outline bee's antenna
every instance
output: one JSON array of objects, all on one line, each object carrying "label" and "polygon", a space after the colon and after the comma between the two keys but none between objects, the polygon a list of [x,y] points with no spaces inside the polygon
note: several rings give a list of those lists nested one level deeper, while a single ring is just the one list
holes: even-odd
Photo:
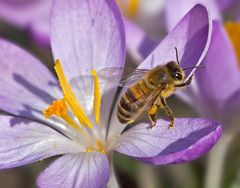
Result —
[{"label": "bee's antenna", "polygon": [[178,64],[180,64],[178,57],[178,52],[177,47],[175,47],[176,55],[176,59]]},{"label": "bee's antenna", "polygon": [[199,66],[187,67],[182,69],[185,70],[197,68],[205,68],[207,66],[203,65],[197,65]]}]

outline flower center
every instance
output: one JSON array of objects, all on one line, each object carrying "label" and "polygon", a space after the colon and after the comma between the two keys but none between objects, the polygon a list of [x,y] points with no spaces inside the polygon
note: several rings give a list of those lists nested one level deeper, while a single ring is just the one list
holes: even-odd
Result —
[{"label": "flower center", "polygon": [[137,16],[139,5],[139,1],[137,0],[117,0],[117,2],[122,11],[124,15],[130,18],[135,18]]},{"label": "flower center", "polygon": [[225,28],[227,32],[229,37],[230,37],[230,39],[235,50],[236,55],[238,60],[239,66],[240,64],[240,23],[228,22],[225,24]]},{"label": "flower center", "polygon": [[43,112],[44,116],[47,118],[51,117],[51,116],[55,115],[60,118],[61,118],[66,122],[73,127],[73,128],[78,129],[79,127],[76,123],[67,113],[67,105],[65,99],[59,99],[61,100],[53,101],[52,104],[44,111]]},{"label": "flower center", "polygon": [[96,143],[95,147],[89,147],[85,149],[85,152],[90,152],[97,151],[101,153],[106,153],[105,149],[102,142],[100,140],[96,140]]},{"label": "flower center", "polygon": [[[70,125],[73,129],[78,131],[81,135],[81,136],[87,140],[88,144],[86,147],[86,152],[94,151],[98,151],[104,153],[105,151],[102,141],[95,136],[92,130],[94,128],[92,123],[85,113],[71,87],[67,79],[64,74],[63,69],[59,60],[56,60],[56,63],[54,67],[63,93],[64,98],[52,102],[47,109],[42,112],[47,119],[53,116],[60,118],[66,122],[69,127]],[[94,81],[94,96],[93,107],[95,115],[95,120],[98,125],[100,122],[100,116],[101,98],[99,81],[96,70],[92,70],[92,74]]]}]

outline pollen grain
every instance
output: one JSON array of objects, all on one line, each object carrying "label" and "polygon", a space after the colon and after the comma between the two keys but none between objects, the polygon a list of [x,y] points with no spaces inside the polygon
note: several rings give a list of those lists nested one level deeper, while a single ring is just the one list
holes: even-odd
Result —
[{"label": "pollen grain", "polygon": [[44,116],[47,118],[51,117],[51,116],[55,115],[59,117],[60,117],[66,114],[67,110],[67,106],[64,99],[59,99],[61,100],[56,100],[52,102],[52,103],[47,109],[43,111]]},{"label": "pollen grain", "polygon": [[52,102],[52,103],[47,109],[43,111],[44,116],[47,118],[48,118],[55,115],[56,116],[61,118],[70,125],[74,128],[77,129],[79,129],[79,127],[76,123],[67,113],[67,105],[65,99],[59,99],[61,100],[56,100]]}]

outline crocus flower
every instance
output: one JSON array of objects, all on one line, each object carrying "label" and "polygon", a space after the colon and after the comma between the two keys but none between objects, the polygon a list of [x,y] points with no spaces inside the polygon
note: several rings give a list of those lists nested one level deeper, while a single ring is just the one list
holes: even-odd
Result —
[{"label": "crocus flower", "polygon": [[[240,53],[239,48],[240,34],[239,23],[233,23],[235,22],[228,23],[224,26],[222,22],[218,21],[214,21],[213,26],[213,36],[211,45],[203,63],[205,64],[206,69],[197,71],[195,75],[196,79],[196,87],[186,92],[188,98],[198,112],[204,116],[218,120],[223,125],[224,131],[223,137],[221,141],[215,149],[210,155],[208,161],[208,170],[206,174],[206,187],[210,186],[216,188],[222,185],[223,181],[222,177],[229,173],[227,170],[218,170],[224,168],[228,163],[224,160],[229,154],[229,148],[233,147],[232,142],[239,132],[239,113],[240,99],[239,95],[240,87],[240,79],[239,62]],[[233,181],[228,181],[226,186],[230,185]],[[238,169],[237,165],[234,169]],[[234,174],[232,174],[233,180],[234,178]],[[218,173],[212,173],[213,171]],[[234,146],[238,144],[237,142]]]},{"label": "crocus flower", "polygon": [[[213,20],[213,36],[211,44],[208,52],[203,62],[206,68],[199,70],[195,73],[196,77],[196,84],[194,84],[194,88],[189,87],[189,89],[184,91],[192,101],[193,106],[203,115],[206,117],[210,117],[216,119],[229,126],[233,123],[227,123],[227,121],[235,119],[232,115],[236,115],[236,107],[233,112],[233,108],[232,104],[239,105],[237,94],[240,88],[240,77],[238,65],[240,55],[239,51],[240,47],[239,43],[240,39],[240,30],[239,23],[227,23],[224,28],[223,22],[219,16],[219,9],[217,12],[215,6],[208,4],[208,9],[210,13]],[[172,6],[172,10],[168,10],[168,14],[169,20],[178,20],[182,18],[182,15],[170,14],[180,8],[177,6]],[[196,3],[196,0],[188,1],[188,4],[192,4]],[[174,5],[175,0],[171,0],[172,5]],[[170,22],[172,28],[174,24]],[[184,5],[180,7],[185,7]],[[189,7],[190,5],[185,5]]]},{"label": "crocus flower", "polygon": [[[239,74],[240,56],[240,24],[236,22],[227,22],[224,27],[222,17],[224,17],[217,6],[213,1],[203,1],[207,7],[211,17],[214,20],[213,25],[213,39],[209,50],[203,62],[205,65],[205,69],[199,69],[195,73],[193,82],[187,89],[175,94],[187,102],[198,111],[200,116],[202,116],[217,120],[225,127],[225,133],[222,140],[208,158],[208,165],[206,175],[206,187],[217,187],[221,186],[222,179],[224,170],[222,170],[226,155],[231,141],[239,131],[239,108],[240,100],[239,96],[240,82]],[[132,56],[138,63],[150,53],[149,48],[156,46],[156,42],[151,41],[146,33],[131,22],[129,22],[126,28],[128,41],[128,47]],[[177,23],[197,1],[182,1],[168,0],[166,9],[165,9],[168,22],[167,24],[169,29],[173,28]],[[148,48],[144,47],[147,42]]]},{"label": "crocus flower", "polygon": [[199,101],[198,110],[207,117],[213,117],[218,120],[225,124],[225,128],[229,128],[235,124],[234,129],[238,129],[239,120],[238,116],[240,100],[239,96],[240,86],[240,74],[237,57],[234,49],[225,30],[225,29],[221,23],[216,21],[213,25],[213,38],[208,52],[205,58],[204,63],[207,67],[203,70],[199,70],[196,74],[197,87],[194,92],[191,96],[196,99],[197,96],[200,100]]},{"label": "crocus flower", "polygon": [[[143,161],[155,164],[164,164],[185,162],[195,159],[210,150],[220,137],[221,127],[218,123],[199,118],[177,118],[174,129],[168,129],[169,122],[164,120],[158,120],[155,129],[148,130],[149,123],[141,123],[122,133],[124,126],[115,121],[116,117],[115,112],[110,118],[110,112],[116,88],[109,89],[109,85],[100,81],[98,71],[105,67],[123,67],[125,56],[125,34],[122,17],[115,2],[111,0],[102,1],[96,0],[54,0],[51,21],[51,44],[56,63],[54,67],[60,84],[59,86],[56,78],[38,60],[22,49],[2,39],[0,41],[1,76],[0,83],[0,108],[12,115],[1,115],[0,138],[0,169],[6,169],[24,165],[56,155],[62,155],[40,174],[37,182],[39,187],[105,187],[109,178],[109,157],[112,151],[116,151]],[[205,8],[199,5],[192,9],[177,26],[142,64],[143,68],[150,65],[150,57],[154,57],[154,67],[159,63],[175,59],[173,46],[177,46],[183,65],[197,64],[205,56],[211,34],[207,12]],[[195,22],[199,23],[190,32],[189,28]]]},{"label": "crocus flower", "polygon": [[[194,84],[184,91],[185,98],[199,113],[202,116],[217,120],[222,124],[225,130],[221,141],[209,156],[208,161],[208,166],[206,176],[206,187],[211,187],[216,188],[222,185],[222,178],[226,172],[222,169],[224,168],[225,158],[228,153],[228,148],[231,148],[232,141],[239,132],[239,110],[240,100],[239,96],[240,86],[239,64],[240,60],[240,24],[235,22],[228,22],[224,25],[224,20],[211,16],[214,18],[213,25],[213,30],[212,41],[208,52],[203,62],[205,64],[205,68],[195,72],[195,84]],[[208,6],[208,10],[213,13],[212,8]],[[175,17],[176,15],[169,13],[169,16]],[[179,9],[179,7],[175,7],[175,11]]]},{"label": "crocus flower", "polygon": [[[160,19],[156,22],[154,22],[155,27],[163,27],[160,29],[168,32],[171,31],[187,12],[194,6],[199,3],[207,7],[211,20],[222,20],[223,15],[220,7],[226,8],[233,4],[236,4],[237,1],[224,1],[218,0],[214,1],[202,0],[193,0],[185,1],[169,0],[164,3],[163,8],[159,11],[165,20],[165,25],[162,24],[162,19]],[[126,23],[126,32],[128,40],[127,41],[127,46],[130,54],[137,64],[141,62],[151,51],[156,45],[164,36],[164,32],[159,32],[156,35],[156,31],[154,39],[145,28],[141,27],[131,21],[127,20]]]}]

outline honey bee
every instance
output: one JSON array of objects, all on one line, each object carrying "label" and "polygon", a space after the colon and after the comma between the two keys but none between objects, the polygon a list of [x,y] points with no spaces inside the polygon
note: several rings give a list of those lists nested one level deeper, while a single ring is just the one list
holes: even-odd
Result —
[{"label": "honey bee", "polygon": [[[126,90],[121,97],[117,107],[117,116],[120,123],[125,124],[129,124],[133,123],[137,118],[143,114],[143,112],[147,111],[149,118],[152,123],[150,127],[151,129],[156,125],[158,108],[161,108],[169,118],[171,122],[168,128],[172,128],[174,125],[174,117],[173,113],[171,109],[167,104],[166,99],[173,94],[176,90],[178,88],[184,87],[190,84],[192,80],[192,76],[187,80],[185,80],[185,75],[184,70],[192,68],[196,68],[201,67],[190,67],[183,69],[180,65],[178,58],[177,48],[175,48],[176,52],[176,61],[171,61],[164,65],[160,65],[150,70],[144,69],[135,69],[130,76],[120,82],[120,84],[125,84],[130,86]],[[111,68],[106,68],[102,73],[105,71],[105,78],[107,76],[106,69],[112,73],[117,69],[113,67]],[[114,76],[110,76],[113,82],[114,80]]]},{"label": "honey bee", "polygon": [[148,72],[144,74],[143,78],[139,80],[127,89],[125,93],[122,95],[117,108],[117,116],[119,121],[124,124],[126,123],[128,124],[134,122],[147,108],[149,118],[153,124],[149,127],[152,128],[156,125],[158,106],[162,109],[171,120],[169,127],[172,128],[174,124],[174,118],[173,113],[170,107],[166,104],[166,99],[174,93],[177,88],[186,86],[190,84],[192,79],[190,79],[186,82],[184,82],[185,78],[185,74],[183,70],[177,62],[173,61],[169,61],[166,65],[158,66],[154,68]]}]

